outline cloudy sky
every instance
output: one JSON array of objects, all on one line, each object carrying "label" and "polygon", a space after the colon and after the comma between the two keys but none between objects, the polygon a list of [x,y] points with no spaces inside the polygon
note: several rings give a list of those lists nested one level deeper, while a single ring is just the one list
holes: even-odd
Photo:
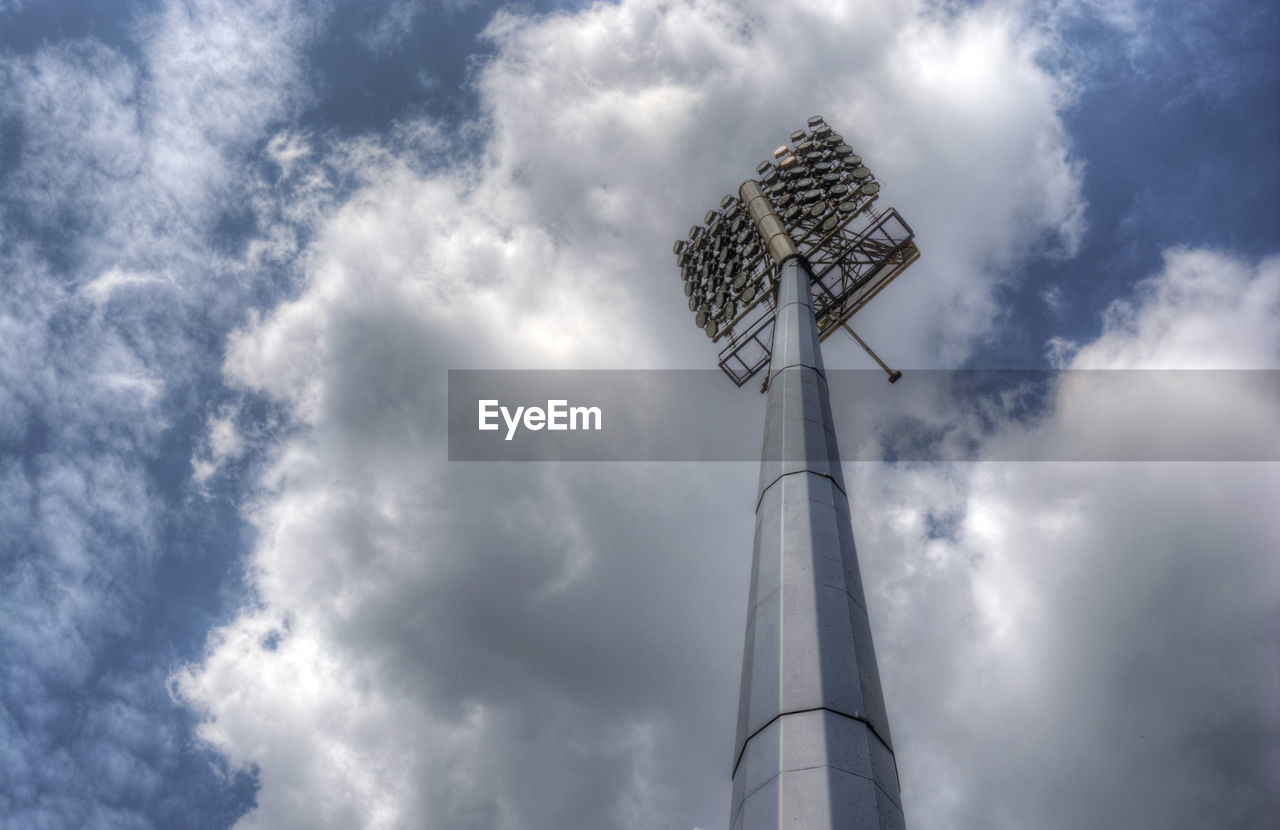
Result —
[{"label": "cloudy sky", "polygon": [[[481,4],[458,0],[322,3],[0,1],[0,828],[708,829],[726,827],[757,465],[741,463],[449,463],[445,449],[448,369],[680,369],[713,367],[716,349],[690,322],[670,245],[809,115],[823,114],[865,159],[914,230],[924,258],[859,317],[859,331],[907,375],[922,369],[1280,369],[1280,12],[1268,2],[662,2]],[[1280,463],[1243,462],[846,463],[853,519],[911,828],[1269,828],[1280,822]],[[986,411],[981,440],[1052,446],[1100,404],[1066,372],[1042,406]],[[1204,402],[1221,436],[1280,422],[1280,402],[1247,383]],[[1157,400],[1107,400],[1108,419],[1137,434],[1180,414]],[[828,367],[871,367],[855,344],[829,340]],[[762,422],[762,397],[744,387],[740,418]]]}]

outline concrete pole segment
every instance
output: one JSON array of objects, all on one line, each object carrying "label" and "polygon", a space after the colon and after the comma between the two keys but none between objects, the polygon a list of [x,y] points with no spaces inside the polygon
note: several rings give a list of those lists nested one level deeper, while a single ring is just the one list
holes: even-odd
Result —
[{"label": "concrete pole segment", "polygon": [[731,830],[847,830],[904,828],[896,767],[864,599],[809,286],[812,278],[808,264],[798,253],[782,261],[768,388],[767,410],[756,516],[754,549],[733,772]]}]

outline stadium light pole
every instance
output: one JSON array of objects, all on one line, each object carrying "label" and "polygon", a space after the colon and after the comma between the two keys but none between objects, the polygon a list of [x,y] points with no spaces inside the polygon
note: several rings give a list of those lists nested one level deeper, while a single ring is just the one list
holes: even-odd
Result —
[{"label": "stadium light pole", "polygon": [[[742,182],[737,198],[728,196],[674,247],[695,321],[714,340],[728,340],[718,364],[739,387],[766,365],[766,417],[757,500],[752,570],[732,777],[731,830],[904,828],[896,766],[859,569],[821,351],[821,341],[847,321],[920,256],[912,232],[895,210],[872,212],[880,186],[842,138],[817,116],[756,169],[762,179]],[[893,382],[901,377],[872,353]]]}]

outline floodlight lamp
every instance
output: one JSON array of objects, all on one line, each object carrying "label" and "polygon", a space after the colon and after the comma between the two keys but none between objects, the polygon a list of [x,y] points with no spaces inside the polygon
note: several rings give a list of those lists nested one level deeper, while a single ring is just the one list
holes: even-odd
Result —
[{"label": "floodlight lamp", "polygon": [[[805,256],[812,268],[814,310],[839,323],[847,319],[918,257],[910,229],[892,208],[876,217],[868,211],[881,188],[849,145],[819,115],[809,119],[809,129],[797,131],[754,169],[760,180],[744,182],[737,196],[725,196],[706,214],[704,227],[694,225],[687,240],[673,248],[684,278],[691,310],[702,314],[695,321],[712,340],[729,339],[721,354],[720,367],[740,386],[768,362],[774,310],[770,288],[779,279],[781,262],[792,253]],[[859,216],[868,217],[863,227],[852,226]]]}]

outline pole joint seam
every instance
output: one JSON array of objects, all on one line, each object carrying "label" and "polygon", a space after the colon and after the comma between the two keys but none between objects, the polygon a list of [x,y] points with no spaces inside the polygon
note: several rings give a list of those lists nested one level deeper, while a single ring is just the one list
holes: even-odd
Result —
[{"label": "pole joint seam", "polygon": [[778,376],[784,371],[790,369],[811,369],[826,382],[824,369],[820,369],[816,366],[800,362],[793,362],[780,367],[775,370],[771,368],[768,376],[771,379]]},{"label": "pole joint seam", "polygon": [[806,468],[782,473],[761,489],[757,499],[756,512],[758,515],[765,493],[785,477],[802,474],[811,474],[829,479],[847,500],[848,495],[841,483],[835,479],[832,475],[814,470]]},{"label": "pole joint seam", "polygon": [[826,711],[864,724],[889,752],[894,759],[896,769],[896,755],[891,744],[880,735],[871,721],[860,715],[852,715],[824,706],[818,706],[805,709],[780,712],[756,730],[744,740],[741,748],[734,762],[732,776],[736,776],[737,770],[745,753],[746,747],[752,740],[775,722],[785,716],[820,711]]}]

